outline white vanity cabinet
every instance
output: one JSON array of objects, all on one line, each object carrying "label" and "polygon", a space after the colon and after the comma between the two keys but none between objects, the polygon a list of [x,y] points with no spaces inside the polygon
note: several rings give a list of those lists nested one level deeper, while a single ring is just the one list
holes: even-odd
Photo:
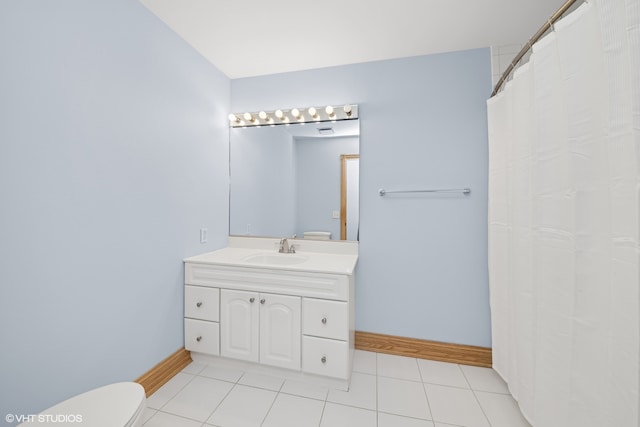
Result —
[{"label": "white vanity cabinet", "polygon": [[[195,361],[200,356],[220,356],[220,363],[242,364],[242,370],[255,366],[257,370],[285,368],[285,374],[319,379],[332,386],[344,389],[348,387],[353,357],[355,316],[354,303],[354,268],[357,261],[357,243],[351,252],[335,254],[329,253],[299,252],[292,256],[271,251],[230,247],[194,257],[185,260],[185,348],[191,351]],[[321,243],[305,242],[295,244],[313,249]],[[259,239],[260,244],[268,243],[277,247],[278,240]],[[237,242],[241,238],[231,238],[231,242]],[[347,244],[332,247],[345,248]]]},{"label": "white vanity cabinet", "polygon": [[300,369],[300,350],[301,298],[292,296],[234,290],[221,289],[221,355],[225,357],[262,363],[268,365],[291,369]]}]

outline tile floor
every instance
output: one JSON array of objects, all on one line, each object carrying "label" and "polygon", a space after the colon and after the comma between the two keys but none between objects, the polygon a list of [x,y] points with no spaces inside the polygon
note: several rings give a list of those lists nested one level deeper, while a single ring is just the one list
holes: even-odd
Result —
[{"label": "tile floor", "polygon": [[492,369],[474,367],[356,350],[351,385],[349,392],[338,391],[295,381],[193,362],[148,399],[144,427],[430,427],[531,427],[521,415],[505,384]]}]

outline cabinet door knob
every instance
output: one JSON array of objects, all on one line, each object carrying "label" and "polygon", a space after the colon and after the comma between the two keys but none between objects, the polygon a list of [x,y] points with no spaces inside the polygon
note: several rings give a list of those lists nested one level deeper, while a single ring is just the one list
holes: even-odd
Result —
[{"label": "cabinet door knob", "polygon": [[197,307],[201,307],[203,303],[201,302],[197,302],[196,305]]},{"label": "cabinet door knob", "polygon": [[323,323],[321,324],[326,324],[327,322],[327,317],[323,317],[325,318],[322,318],[321,322]]},{"label": "cabinet door knob", "polygon": [[326,356],[323,356],[321,359],[321,361],[323,364],[326,363],[327,359]]},{"label": "cabinet door knob", "polygon": [[249,299],[250,303],[254,303],[255,299],[256,298],[252,297]]},{"label": "cabinet door knob", "polygon": [[260,302],[261,304],[265,304],[266,300],[265,299],[261,299]]},{"label": "cabinet door knob", "polygon": [[202,336],[198,336],[196,339],[197,342],[200,342],[202,340]]}]

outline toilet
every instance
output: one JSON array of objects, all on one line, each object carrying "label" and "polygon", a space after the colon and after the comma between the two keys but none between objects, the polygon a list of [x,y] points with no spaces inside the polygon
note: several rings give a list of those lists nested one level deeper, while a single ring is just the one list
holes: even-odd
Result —
[{"label": "toilet", "polygon": [[104,386],[73,397],[49,408],[37,415],[33,415],[31,421],[19,425],[21,426],[44,425],[56,426],[65,425],[72,425],[98,427],[142,427],[142,420],[146,404],[145,390],[140,384],[132,382],[121,382]]},{"label": "toilet", "polygon": [[304,232],[304,239],[315,240],[330,240],[331,238],[331,232],[325,231],[308,231]]}]

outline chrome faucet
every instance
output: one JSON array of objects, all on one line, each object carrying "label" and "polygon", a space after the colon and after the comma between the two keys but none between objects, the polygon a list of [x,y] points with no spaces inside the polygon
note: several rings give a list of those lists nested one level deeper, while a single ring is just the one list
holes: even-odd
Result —
[{"label": "chrome faucet", "polygon": [[291,244],[290,246],[287,238],[283,238],[282,240],[281,238],[280,244],[279,253],[295,253],[295,245]]}]

